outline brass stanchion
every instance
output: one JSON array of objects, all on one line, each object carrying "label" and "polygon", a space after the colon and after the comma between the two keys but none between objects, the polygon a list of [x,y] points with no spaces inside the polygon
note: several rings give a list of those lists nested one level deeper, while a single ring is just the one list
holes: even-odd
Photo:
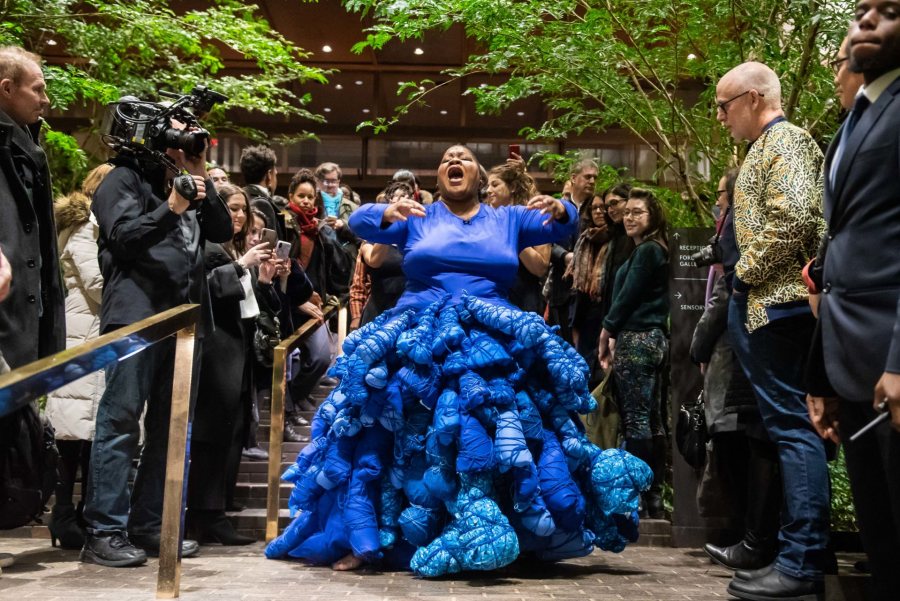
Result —
[{"label": "brass stanchion", "polygon": [[167,460],[159,559],[159,568],[156,598],[169,599],[178,597],[180,587],[182,530],[187,456],[186,452],[190,398],[192,382],[195,338],[195,327],[191,326],[178,331],[176,341]]}]

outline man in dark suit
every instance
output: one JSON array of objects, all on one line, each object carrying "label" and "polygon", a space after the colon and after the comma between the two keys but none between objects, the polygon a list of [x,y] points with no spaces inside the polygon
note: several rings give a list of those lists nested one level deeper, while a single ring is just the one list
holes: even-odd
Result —
[{"label": "man in dark suit", "polygon": [[[812,422],[822,436],[843,441],[851,487],[864,546],[869,557],[877,599],[895,599],[900,585],[900,435],[890,427],[900,428],[900,263],[897,252],[900,235],[900,36],[900,4],[895,0],[864,0],[858,3],[849,33],[850,69],[863,73],[865,84],[858,93],[852,110],[829,148],[824,166],[825,186],[825,214],[829,231],[824,263],[820,312],[822,340],[821,367],[839,399],[809,398]],[[882,401],[891,412],[893,424],[883,423],[853,443],[848,438],[877,416]]]}]

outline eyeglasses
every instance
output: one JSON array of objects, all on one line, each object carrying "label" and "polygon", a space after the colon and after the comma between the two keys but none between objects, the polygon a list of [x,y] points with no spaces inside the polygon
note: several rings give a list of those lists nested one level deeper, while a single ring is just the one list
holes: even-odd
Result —
[{"label": "eyeglasses", "polygon": [[[719,102],[717,100],[716,105],[717,109],[722,111],[723,114],[727,115],[727,105],[747,94],[754,90],[751,89],[737,95],[727,100]],[[764,97],[764,94],[757,92],[758,96]]]},{"label": "eyeglasses", "polygon": [[592,206],[591,209],[592,212],[603,212],[605,209],[606,208],[602,205],[598,206]]},{"label": "eyeglasses", "polygon": [[339,179],[322,179],[324,180],[320,180],[322,184],[322,185],[332,187],[330,186],[335,186],[339,185],[341,180]]},{"label": "eyeglasses", "polygon": [[845,56],[843,57],[839,57],[833,60],[829,61],[828,65],[833,71],[836,76],[841,69],[841,65],[848,60],[849,60],[849,56]]},{"label": "eyeglasses", "polygon": [[622,212],[623,217],[628,218],[632,217],[637,218],[641,217],[642,215],[649,214],[649,211],[637,209],[627,209]]}]

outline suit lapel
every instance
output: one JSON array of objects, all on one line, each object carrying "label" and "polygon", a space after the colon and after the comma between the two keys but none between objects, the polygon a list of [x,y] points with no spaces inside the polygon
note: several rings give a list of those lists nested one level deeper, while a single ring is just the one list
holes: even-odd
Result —
[{"label": "suit lapel", "polygon": [[828,217],[835,198],[833,181],[837,182],[835,177],[834,181],[831,176],[832,166],[839,143],[847,120],[845,119],[835,134],[831,143],[826,151],[825,158],[823,164],[824,188],[824,205],[826,220]]},{"label": "suit lapel", "polygon": [[883,92],[875,103],[866,110],[856,125],[842,150],[840,162],[837,166],[834,184],[834,199],[840,199],[845,184],[853,162],[860,147],[884,111],[894,100],[895,95],[900,89],[900,79],[897,79]]}]

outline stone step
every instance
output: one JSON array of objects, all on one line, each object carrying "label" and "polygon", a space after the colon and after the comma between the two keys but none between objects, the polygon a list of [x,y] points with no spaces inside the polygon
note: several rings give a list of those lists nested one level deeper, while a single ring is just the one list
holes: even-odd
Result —
[{"label": "stone step", "polygon": [[[235,490],[234,498],[236,502],[246,507],[246,509],[265,509],[267,506],[267,498],[268,488],[267,484],[263,483],[243,482],[245,483],[239,483]],[[279,507],[286,510],[288,499],[293,489],[293,485],[284,482],[279,488]]]},{"label": "stone step", "polygon": [[670,520],[660,519],[641,519],[639,526],[639,540],[633,544],[640,546],[659,547],[672,547],[672,526]]}]

